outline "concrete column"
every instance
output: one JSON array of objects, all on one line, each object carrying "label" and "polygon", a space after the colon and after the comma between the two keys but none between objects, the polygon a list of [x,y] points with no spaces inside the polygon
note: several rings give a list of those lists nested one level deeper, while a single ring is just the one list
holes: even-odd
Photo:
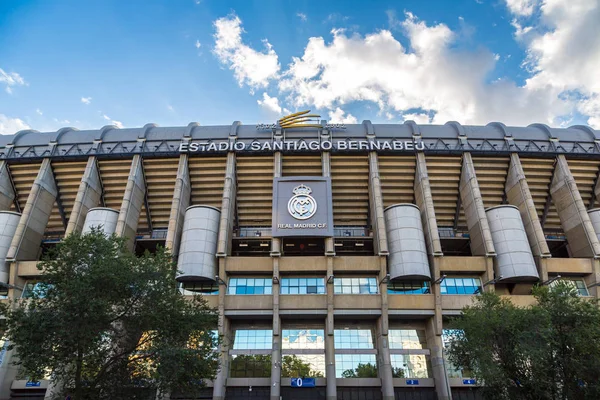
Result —
[{"label": "concrete column", "polygon": [[187,153],[180,156],[179,162],[170,215],[165,246],[175,258],[178,254],[186,209],[190,206],[191,200],[191,186],[189,174],[188,159]]},{"label": "concrete column", "polygon": [[520,213],[534,257],[550,257],[550,252],[544,234],[526,178],[519,157],[517,153],[512,153],[510,164],[505,187],[508,203],[519,208]]},{"label": "concrete column", "polygon": [[435,386],[438,400],[451,400],[452,398],[451,390],[445,366],[443,343],[441,333],[441,325],[435,322],[435,318],[430,318],[427,322],[426,328],[427,344],[430,351],[430,359]]},{"label": "concrete column", "polygon": [[337,400],[337,395],[335,357],[334,332],[334,287],[333,282],[329,283],[327,279],[333,275],[333,257],[327,257],[327,274],[326,278],[327,298],[327,315],[325,323],[325,352],[326,374],[326,400]]},{"label": "concrete column", "polygon": [[[12,364],[19,359],[17,353],[14,349],[4,353],[0,363],[0,400],[7,400],[11,399],[11,391],[10,391],[13,380],[17,378],[20,366]],[[9,281],[16,287],[23,287],[25,283],[25,279],[18,277],[18,263],[13,263],[10,269]],[[8,298],[12,303],[8,306],[13,309],[19,306],[15,301],[18,301],[22,294],[21,290],[14,288],[8,290]]]},{"label": "concrete column", "polygon": [[229,152],[227,156],[227,160],[222,202],[217,251],[217,257],[225,257],[231,253],[231,239],[233,228],[235,213],[236,191],[236,158],[234,152]]},{"label": "concrete column", "polygon": [[[219,287],[218,304],[218,331],[221,341],[219,349],[220,357],[220,368],[215,379],[213,389],[213,400],[224,400],[226,395],[226,386],[229,369],[229,350],[232,345],[231,340],[230,324],[229,320],[224,314],[224,302],[227,288],[224,284]],[[225,280],[226,272],[226,258],[219,258],[219,276]]]},{"label": "concrete column", "polygon": [[[322,152],[322,177],[331,177],[331,156],[330,152]],[[330,256],[335,256],[335,252],[334,239],[333,237],[325,238],[325,255]]]},{"label": "concrete column", "polygon": [[273,259],[273,283],[272,287],[273,303],[273,335],[271,360],[272,364],[271,375],[271,383],[270,396],[271,400],[280,400],[281,372],[281,347],[282,343],[281,338],[281,322],[279,312],[279,278],[279,258],[275,257]]},{"label": "concrete column", "polygon": [[427,169],[425,154],[419,151],[416,155],[416,165],[414,187],[416,204],[419,208],[421,213],[421,218],[423,225],[427,250],[429,255],[439,256],[443,255],[439,234],[429,179]]},{"label": "concrete column", "polygon": [[495,255],[495,251],[487,218],[485,212],[484,205],[477,180],[474,165],[470,153],[463,154],[460,188],[460,195],[467,222],[470,238],[470,243],[472,255],[477,256],[491,256]]},{"label": "concrete column", "polygon": [[[274,153],[274,169],[273,174],[274,178],[278,178],[282,176],[282,152],[278,151]],[[279,257],[281,254],[281,238],[272,238],[271,245],[271,257]]]},{"label": "concrete column", "polygon": [[554,205],[555,205],[571,251],[571,256],[575,257],[596,258],[600,257],[600,244],[594,230],[573,176],[570,171],[567,161],[564,155],[559,155],[556,160],[554,176],[551,184],[550,191]]},{"label": "concrete column", "polygon": [[129,175],[121,207],[116,228],[116,235],[127,238],[128,247],[132,250],[134,249],[135,241],[141,210],[144,203],[146,188],[142,160],[141,155],[135,155],[132,161]]},{"label": "concrete column", "polygon": [[370,209],[372,225],[375,236],[374,244],[375,254],[384,256],[389,254],[384,213],[383,199],[380,179],[377,153],[373,151],[369,153],[369,189]]},{"label": "concrete column", "polygon": [[378,369],[381,380],[382,400],[393,400],[395,399],[389,342],[389,328],[388,303],[387,284],[384,279],[386,275],[386,256],[381,256],[379,260],[380,266],[380,275],[379,273],[381,304],[382,302],[381,315],[377,322],[376,330],[378,357],[379,364]]},{"label": "concrete column", "polygon": [[103,190],[98,167],[96,156],[90,156],[88,160],[76,197],[69,219],[65,234],[67,236],[74,232],[81,232],[89,209],[99,206]]},{"label": "concrete column", "polygon": [[9,210],[16,196],[16,194],[13,187],[7,162],[5,161],[0,161],[0,211],[4,211]]},{"label": "concrete column", "polygon": [[50,159],[46,158],[43,161],[31,189],[17,229],[8,252],[7,259],[30,261],[37,260],[44,233],[57,196],[57,189],[53,173],[51,166]]}]

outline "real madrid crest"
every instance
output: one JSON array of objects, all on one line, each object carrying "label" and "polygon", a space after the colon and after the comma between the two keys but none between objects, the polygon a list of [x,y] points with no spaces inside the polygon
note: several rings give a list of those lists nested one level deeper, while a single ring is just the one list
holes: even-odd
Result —
[{"label": "real madrid crest", "polygon": [[305,220],[311,218],[317,212],[317,202],[310,194],[312,191],[310,187],[301,184],[293,189],[294,196],[291,197],[288,203],[288,211],[291,216],[299,220]]}]

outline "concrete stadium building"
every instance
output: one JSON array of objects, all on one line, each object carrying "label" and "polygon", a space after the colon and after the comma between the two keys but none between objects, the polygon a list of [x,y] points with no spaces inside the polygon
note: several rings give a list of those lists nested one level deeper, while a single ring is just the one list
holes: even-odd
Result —
[{"label": "concrete stadium building", "polygon": [[[95,225],[129,238],[130,249],[140,252],[166,245],[177,258],[182,293],[202,293],[218,311],[222,367],[216,379],[204,389],[206,399],[376,399],[463,400],[480,398],[476,381],[443,358],[448,322],[481,291],[496,291],[518,305],[532,304],[531,287],[560,279],[571,280],[582,296],[598,297],[600,280],[600,210],[593,209],[600,200],[600,132],[581,125],[559,130],[538,123],[527,127],[508,127],[500,123],[468,127],[452,121],[444,125],[390,124],[328,124],[324,121],[290,124],[285,118],[274,124],[215,126],[158,127],[152,123],[132,130],[109,126],[87,132],[68,127],[52,133],[25,131],[0,138],[0,278],[9,298],[27,297],[41,277],[36,265],[42,255],[69,233]],[[11,352],[1,351],[0,399],[43,397],[49,383],[17,380]]]}]

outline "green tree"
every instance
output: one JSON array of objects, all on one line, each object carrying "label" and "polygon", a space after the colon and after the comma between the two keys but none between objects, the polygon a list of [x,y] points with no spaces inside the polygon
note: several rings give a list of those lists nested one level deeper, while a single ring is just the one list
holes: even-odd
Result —
[{"label": "green tree", "polygon": [[294,355],[287,355],[282,357],[282,377],[323,377],[324,375],[321,371],[313,370],[310,364],[303,361],[298,357]]},{"label": "green tree", "polygon": [[355,369],[351,369],[343,371],[342,376],[344,378],[377,378],[378,376],[377,366],[373,364],[369,363],[364,364],[360,362]]},{"label": "green tree", "polygon": [[200,296],[189,300],[180,294],[175,281],[176,271],[171,256],[161,248],[156,254],[137,257],[127,250],[124,239],[115,236],[107,237],[100,231],[95,230],[88,234],[71,234],[37,267],[43,271],[44,288],[33,293],[32,298],[4,308],[7,325],[6,337],[17,351],[21,374],[35,380],[42,378],[50,371],[51,379],[60,385],[55,397],[63,399],[67,392],[72,394],[74,400],[87,399],[133,399],[145,392],[160,391],[196,392],[202,385],[202,379],[213,379],[218,368],[217,339],[212,330],[217,326],[217,315]]},{"label": "green tree", "polygon": [[595,302],[579,297],[573,287],[563,282],[550,289],[546,286],[534,288],[533,292],[538,304],[525,308],[516,307],[508,300],[491,293],[478,296],[474,305],[464,308],[461,316],[452,322],[453,337],[448,350],[450,361],[455,365],[472,371],[472,375],[484,384],[484,396],[489,399],[530,399],[535,400],[582,399],[600,399],[600,310]]}]

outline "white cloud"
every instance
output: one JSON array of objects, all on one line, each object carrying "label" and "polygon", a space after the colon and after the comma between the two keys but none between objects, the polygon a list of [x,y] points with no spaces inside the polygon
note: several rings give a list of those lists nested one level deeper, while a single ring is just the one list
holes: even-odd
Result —
[{"label": "white cloud", "polygon": [[307,15],[303,13],[299,12],[295,15],[303,22],[306,22],[307,20]]},{"label": "white cloud", "polygon": [[38,108],[37,110],[36,108],[36,113],[41,116],[42,114],[43,116],[43,112]]},{"label": "white cloud", "polygon": [[7,116],[3,114],[0,114],[0,134],[13,134],[21,130],[30,129],[30,126],[22,120],[18,118],[12,118]]},{"label": "white cloud", "polygon": [[239,17],[234,15],[215,20],[214,25],[216,32],[214,35],[215,41],[215,45],[213,51],[221,63],[228,66],[234,73],[234,75],[240,87],[246,84],[252,89],[266,87],[270,80],[277,77],[280,69],[277,55],[268,41],[264,39],[265,52],[258,52],[242,42],[242,23]]},{"label": "white cloud", "polygon": [[195,46],[198,50],[199,48],[200,50],[201,44],[199,40],[196,40],[195,45]]},{"label": "white cloud", "polygon": [[122,122],[115,120],[114,120],[105,114],[102,115],[103,119],[104,119],[111,122],[111,125],[113,125],[117,127],[122,129],[124,126]]},{"label": "white cloud", "polygon": [[431,123],[431,120],[429,115],[425,113],[407,113],[402,116],[404,121],[407,121],[411,120],[417,123],[418,124],[427,124]]},{"label": "white cloud", "polygon": [[328,114],[329,116],[329,123],[336,123],[355,124],[358,122],[356,117],[349,113],[345,113],[341,108],[338,107],[334,110],[330,110]]},{"label": "white cloud", "polygon": [[91,103],[92,97],[81,97],[81,102],[84,104],[89,105]]},{"label": "white cloud", "polygon": [[527,66],[532,75],[526,82],[526,87],[531,90],[545,91],[555,97],[561,97],[563,102],[589,118],[587,123],[600,129],[600,74],[597,69],[600,62],[600,4],[597,0],[544,0],[540,7],[540,15],[531,21],[534,27],[523,42],[527,52]]},{"label": "white cloud", "polygon": [[13,90],[13,86],[22,86],[27,85],[26,81],[19,74],[15,72],[6,72],[0,67],[0,83],[3,83],[5,86],[5,90],[8,94],[12,94]]},{"label": "white cloud", "polygon": [[539,3],[539,0],[506,0],[507,6],[512,13],[519,16],[528,16],[532,15],[536,7]]},{"label": "white cloud", "polygon": [[276,115],[282,115],[282,107],[280,106],[278,98],[270,96],[264,91],[262,100],[257,100],[257,103],[264,109],[271,114]]},{"label": "white cloud", "polygon": [[[310,37],[302,54],[292,58],[292,62],[280,73],[275,51],[268,46],[268,53],[259,53],[241,42],[241,20],[236,16],[218,19],[214,24],[217,28],[215,54],[232,69],[240,85],[246,84],[252,88],[268,85],[270,80],[276,80],[279,92],[276,97],[264,97],[258,103],[266,108],[265,100],[278,98],[277,107],[311,107],[330,110],[330,118],[357,120],[343,111],[346,105],[358,102],[377,106],[381,115],[393,114],[424,123],[444,123],[453,119],[464,124],[486,124],[492,121],[501,121],[509,125],[527,125],[536,121],[559,127],[582,113],[593,126],[600,123],[600,54],[600,5],[597,0],[546,0],[510,3],[510,9],[515,11],[513,24],[528,55],[524,68],[529,77],[523,85],[507,78],[489,79],[499,61],[499,56],[482,47],[470,51],[455,45],[461,34],[441,23],[429,25],[408,12],[399,20],[392,11],[388,12],[389,24],[404,37],[401,41],[388,29],[363,35],[333,28],[330,39]],[[257,69],[258,62],[244,54],[254,55],[272,67],[267,70]]]},{"label": "white cloud", "polygon": [[288,70],[283,73],[279,85],[280,90],[289,94],[288,99],[295,107],[310,106],[332,109],[340,105],[358,101],[373,102],[383,111],[395,110],[402,113],[412,109],[421,109],[432,116],[435,123],[457,120],[463,123],[475,123],[484,124],[497,119],[510,124],[527,124],[537,121],[552,123],[554,115],[562,113],[561,103],[556,97],[548,97],[548,92],[542,88],[535,90],[528,90],[508,80],[499,80],[489,83],[487,77],[494,68],[497,61],[494,54],[484,49],[471,52],[455,50],[452,45],[456,35],[444,24],[429,26],[410,13],[405,13],[405,19],[398,24],[409,41],[412,52],[404,47],[387,29],[364,36],[355,35],[349,36],[342,30],[332,30],[333,39],[329,44],[321,37],[310,38],[302,56],[293,58]]},{"label": "white cloud", "polygon": [[175,111],[173,106],[169,104],[168,106],[167,104],[167,110],[173,112]]}]

